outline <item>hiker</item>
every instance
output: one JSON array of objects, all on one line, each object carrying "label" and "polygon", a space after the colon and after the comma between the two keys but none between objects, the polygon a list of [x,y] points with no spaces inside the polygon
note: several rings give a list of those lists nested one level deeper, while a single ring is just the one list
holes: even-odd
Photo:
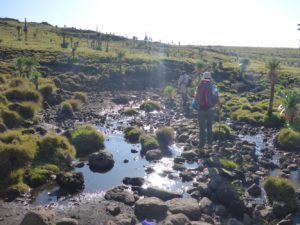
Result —
[{"label": "hiker", "polygon": [[188,73],[182,72],[179,78],[178,83],[178,88],[180,95],[181,93],[183,105],[183,109],[187,112],[189,111],[189,101],[187,88],[191,81],[191,77],[187,74]]},{"label": "hiker", "polygon": [[220,103],[217,86],[212,82],[211,72],[207,71],[203,73],[203,79],[199,83],[196,91],[194,94],[194,102],[197,106],[196,107],[198,111],[198,121],[200,129],[199,142],[199,150],[203,149],[207,139],[208,148],[211,148],[213,139],[212,130],[213,121],[215,112],[215,107],[218,103],[220,109]]}]

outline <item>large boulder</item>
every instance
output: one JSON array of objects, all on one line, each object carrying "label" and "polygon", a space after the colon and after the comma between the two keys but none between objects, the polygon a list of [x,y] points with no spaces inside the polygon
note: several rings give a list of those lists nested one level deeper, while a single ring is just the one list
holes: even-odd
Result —
[{"label": "large boulder", "polygon": [[106,172],[112,169],[114,165],[115,161],[114,161],[112,153],[111,153],[107,151],[101,151],[91,154],[89,157],[89,165],[90,169],[94,172]]},{"label": "large boulder", "polygon": [[161,224],[166,225],[189,225],[191,224],[187,216],[181,213],[173,215],[166,216],[168,217],[163,221],[163,223]]},{"label": "large boulder", "polygon": [[21,224],[19,225],[53,225],[54,218],[54,214],[50,211],[43,209],[36,209],[38,210],[33,210],[27,213],[21,222]]},{"label": "large boulder", "polygon": [[140,177],[126,177],[123,179],[123,183],[126,185],[137,186],[142,186],[144,184],[145,180],[144,178]]},{"label": "large boulder", "polygon": [[166,203],[169,208],[169,211],[174,214],[181,213],[182,213],[187,216],[190,220],[197,220],[200,218],[201,214],[201,213],[197,200],[190,198],[175,198],[173,199],[166,202]]},{"label": "large boulder", "polygon": [[170,200],[174,198],[178,198],[182,197],[182,195],[177,193],[170,192],[165,190],[154,187],[149,187],[147,188],[139,188],[138,191],[140,195],[143,195],[149,197],[156,197],[164,201]]},{"label": "large boulder", "polygon": [[199,205],[201,213],[208,214],[206,215],[211,215],[213,212],[213,202],[211,200],[206,197],[205,197],[201,199],[199,203]]},{"label": "large boulder", "polygon": [[135,203],[135,199],[133,194],[132,193],[127,191],[123,188],[119,186],[107,191],[104,197],[105,197],[106,200],[112,200],[116,201],[121,202],[128,205],[133,205]]},{"label": "large boulder", "polygon": [[61,173],[57,174],[56,179],[57,184],[63,189],[71,193],[75,193],[84,189],[84,177],[82,173],[80,172],[69,172],[65,173]]},{"label": "large boulder", "polygon": [[167,205],[161,200],[155,197],[145,197],[147,198],[140,199],[136,202],[135,207],[135,213],[137,217],[142,218],[156,219],[161,218],[159,219],[164,218],[166,217],[166,213],[168,209]]}]

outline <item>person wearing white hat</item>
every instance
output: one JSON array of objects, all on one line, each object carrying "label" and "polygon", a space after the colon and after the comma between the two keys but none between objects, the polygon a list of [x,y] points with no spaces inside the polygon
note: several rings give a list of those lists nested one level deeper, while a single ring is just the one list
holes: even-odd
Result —
[{"label": "person wearing white hat", "polygon": [[197,105],[198,115],[198,121],[200,130],[199,137],[199,149],[202,150],[207,142],[208,148],[211,148],[213,139],[212,132],[212,128],[215,111],[215,106],[217,103],[220,107],[220,103],[217,86],[213,83],[212,78],[211,72],[207,71],[203,73],[203,79],[199,83],[196,91],[194,95],[194,98]]}]

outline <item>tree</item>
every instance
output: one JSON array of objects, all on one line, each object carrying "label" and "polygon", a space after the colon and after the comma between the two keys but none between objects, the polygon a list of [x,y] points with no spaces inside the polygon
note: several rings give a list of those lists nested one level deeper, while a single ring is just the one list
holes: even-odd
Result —
[{"label": "tree", "polygon": [[21,27],[19,24],[16,28],[17,32],[18,40],[21,40]]},{"label": "tree", "polygon": [[27,41],[28,28],[26,19],[25,17],[25,22],[23,30],[25,35],[25,41]]},{"label": "tree", "polygon": [[15,65],[19,73],[20,78],[21,77],[23,76],[24,68],[24,57],[18,57],[15,62]]},{"label": "tree", "polygon": [[38,84],[39,86],[39,78],[41,77],[41,73],[37,71],[34,71],[31,75],[31,79],[34,84],[35,84],[36,90],[40,89],[39,88]]},{"label": "tree", "polygon": [[278,108],[280,111],[280,115],[284,116],[284,117],[288,124],[293,123],[296,121],[298,115],[299,105],[297,104],[300,104],[300,94],[295,91],[289,91],[287,92],[281,92],[280,94],[282,98],[282,103]]},{"label": "tree", "polygon": [[79,47],[79,42],[78,41],[76,42],[71,45],[72,51],[72,58],[75,59],[75,55],[78,45]]},{"label": "tree", "polygon": [[37,64],[37,62],[35,58],[33,57],[24,57],[24,62],[23,62],[24,64],[26,77],[28,78],[30,77],[32,72],[34,68]]},{"label": "tree", "polygon": [[125,52],[124,51],[120,51],[118,52],[117,53],[117,60],[119,67],[119,71],[121,75],[122,72],[122,64],[125,56]]},{"label": "tree", "polygon": [[268,70],[268,78],[270,82],[271,87],[270,88],[270,95],[268,111],[268,115],[270,116],[272,115],[273,107],[274,98],[275,90],[275,84],[278,80],[279,74],[278,76],[278,71],[280,68],[280,61],[276,59],[273,59],[267,63],[266,66]]}]

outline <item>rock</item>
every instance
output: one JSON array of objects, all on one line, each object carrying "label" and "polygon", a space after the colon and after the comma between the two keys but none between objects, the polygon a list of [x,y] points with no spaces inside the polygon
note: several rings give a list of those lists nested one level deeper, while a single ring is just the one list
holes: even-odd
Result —
[{"label": "rock", "polygon": [[212,215],[213,211],[213,202],[209,199],[206,197],[205,197],[201,199],[199,203],[199,207],[202,214],[203,213],[208,215]]},{"label": "rock", "polygon": [[190,151],[185,151],[181,153],[181,157],[182,157],[187,160],[195,160],[199,157],[197,157],[197,153],[193,150],[188,150]]},{"label": "rock", "polygon": [[116,187],[106,192],[106,194],[104,196],[105,199],[108,200],[112,200],[120,202],[124,202],[122,203],[129,205],[133,205],[135,203],[135,199],[133,194],[125,190],[122,187],[118,186],[120,187]]},{"label": "rock", "polygon": [[145,180],[144,178],[140,177],[135,177],[129,178],[131,177],[126,177],[123,179],[123,183],[126,185],[137,186],[142,186],[144,184]]},{"label": "rock", "polygon": [[119,214],[120,212],[121,211],[119,206],[113,203],[109,203],[106,207],[106,211],[110,213],[111,215],[115,216]]},{"label": "rock", "polygon": [[180,134],[177,139],[178,142],[180,143],[184,143],[189,139],[189,135],[186,133],[182,133],[184,134]]},{"label": "rock", "polygon": [[119,225],[134,225],[136,224],[136,220],[134,215],[130,214],[121,214],[117,216],[116,217],[116,224]]},{"label": "rock", "polygon": [[192,220],[191,225],[214,225],[212,223],[208,223],[203,221],[193,221]]},{"label": "rock", "polygon": [[177,193],[170,192],[165,190],[154,187],[149,187],[145,189],[144,188],[140,188],[138,191],[140,195],[143,195],[149,197],[156,197],[164,201],[170,200],[174,198],[178,198],[182,197],[182,195]]},{"label": "rock", "polygon": [[272,210],[275,215],[279,217],[284,217],[290,213],[294,212],[297,208],[296,201],[292,202],[289,204],[282,202],[274,201],[273,204],[273,210]]},{"label": "rock", "polygon": [[293,164],[288,165],[288,167],[287,168],[292,171],[294,171],[298,169],[297,163],[296,165],[295,163]]},{"label": "rock", "polygon": [[153,150],[149,150],[146,152],[146,156],[145,157],[147,161],[160,160],[162,158],[162,154],[161,150],[157,149]]},{"label": "rock", "polygon": [[191,224],[187,216],[181,213],[178,214],[166,216],[168,217],[163,221],[162,225],[189,225]]},{"label": "rock", "polygon": [[59,220],[56,224],[57,225],[77,225],[79,224],[77,220],[70,218],[63,218]]},{"label": "rock", "polygon": [[131,153],[138,153],[138,150],[134,149],[131,149]]},{"label": "rock", "polygon": [[190,171],[185,171],[183,172],[182,172],[178,175],[182,178],[182,182],[186,182],[193,181],[193,179],[195,176],[194,172]]},{"label": "rock", "polygon": [[248,193],[254,197],[257,197],[261,195],[261,189],[257,184],[253,184],[248,188],[247,192],[248,190]]},{"label": "rock", "polygon": [[174,163],[179,163],[180,164],[185,162],[185,159],[182,157],[178,156],[174,158]]},{"label": "rock", "polygon": [[56,179],[57,184],[63,189],[64,189],[71,193],[75,193],[84,189],[84,178],[82,173],[80,172],[68,172],[66,173],[61,173],[57,174]]},{"label": "rock", "polygon": [[227,215],[227,211],[225,206],[221,205],[216,205],[215,210],[216,215],[224,217]]},{"label": "rock", "polygon": [[201,214],[201,213],[197,200],[190,198],[176,198],[166,202],[167,206],[169,207],[169,211],[174,214],[178,213],[182,213],[187,216],[190,220],[197,220],[200,218]]},{"label": "rock", "polygon": [[84,165],[84,162],[79,162],[74,165],[76,168],[80,168],[84,167],[85,163]]},{"label": "rock", "polygon": [[20,225],[53,225],[54,215],[51,211],[48,211],[44,209],[40,209],[36,210],[33,210],[27,213],[23,219]]},{"label": "rock", "polygon": [[135,213],[137,217],[153,219],[160,218],[165,218],[168,208],[166,204],[161,200],[155,197],[146,197],[146,198],[138,200],[135,205]]},{"label": "rock", "polygon": [[107,151],[99,151],[101,152],[94,153],[89,156],[89,165],[90,169],[94,172],[106,172],[112,169],[114,165],[115,161],[114,161],[112,153],[111,153]]}]

